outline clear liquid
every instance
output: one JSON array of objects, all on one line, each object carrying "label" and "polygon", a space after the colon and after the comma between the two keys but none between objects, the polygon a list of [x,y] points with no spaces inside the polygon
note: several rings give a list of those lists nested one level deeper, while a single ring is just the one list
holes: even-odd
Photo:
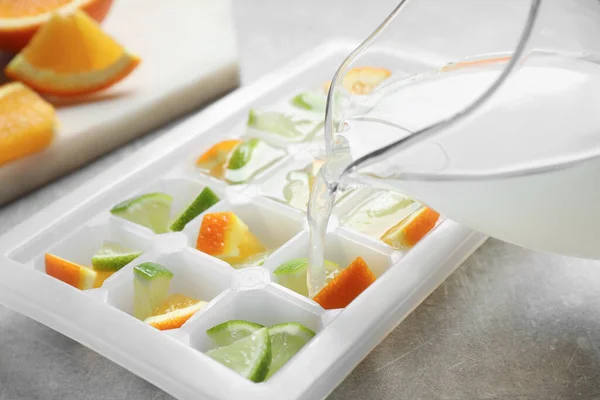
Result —
[{"label": "clear liquid", "polygon": [[327,229],[335,198],[334,190],[332,190],[324,176],[322,170],[316,178],[310,198],[307,216],[310,230],[310,243],[307,273],[307,284],[309,297],[313,297],[324,287],[326,279],[326,273],[324,267],[325,242]]},{"label": "clear liquid", "polygon": [[313,297],[323,288],[330,277],[325,268],[325,242],[328,224],[336,198],[342,173],[351,160],[348,144],[343,137],[332,145],[333,153],[326,158],[315,179],[310,195],[307,214],[310,232],[310,243],[307,273],[307,284],[309,297]]},{"label": "clear liquid", "polygon": [[[494,237],[529,248],[600,260],[600,191],[597,187],[600,177],[600,157],[594,155],[600,152],[600,65],[591,61],[542,53],[529,56],[523,65],[476,115],[429,141],[399,153],[389,153],[379,161],[343,177],[362,184],[404,193],[429,206],[449,218]],[[350,128],[343,132],[352,159],[358,158],[462,109],[499,75],[498,65],[450,73],[431,74],[422,79],[391,78],[378,95],[363,104],[365,112],[357,118],[345,118]],[[314,190],[320,196],[310,200],[311,230],[311,265],[321,265],[328,204],[327,190]],[[540,169],[543,173],[506,175],[506,172],[560,164],[574,157],[588,156],[588,161],[552,168]],[[419,179],[406,174],[415,172],[453,175],[447,180]],[[323,188],[339,186],[339,175],[331,173],[334,178],[318,183]],[[313,288],[317,288],[320,277],[317,268],[311,268]],[[468,178],[474,173],[484,178]],[[339,157],[334,153],[329,162]]]}]

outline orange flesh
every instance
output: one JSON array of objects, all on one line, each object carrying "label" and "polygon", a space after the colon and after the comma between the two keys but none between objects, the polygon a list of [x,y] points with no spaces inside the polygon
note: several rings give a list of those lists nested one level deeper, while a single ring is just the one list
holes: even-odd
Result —
[{"label": "orange flesh", "polygon": [[430,231],[434,228],[441,214],[425,206],[423,209],[401,221],[393,227],[388,230],[382,237],[383,241],[393,247],[399,248],[406,247],[411,247],[415,245]]},{"label": "orange flesh", "polygon": [[96,280],[94,284],[94,288],[100,288],[104,283],[106,279],[107,279],[114,274],[114,271],[96,271],[97,276]]},{"label": "orange flesh", "polygon": [[52,142],[55,120],[55,112],[52,106],[34,92],[18,82],[0,86],[0,150],[0,165],[7,163],[42,150]]},{"label": "orange flesh", "polygon": [[60,8],[60,7],[72,2],[72,0],[0,0],[0,18],[14,18],[39,15]]},{"label": "orange flesh", "polygon": [[196,162],[197,164],[201,164],[209,162],[225,163],[228,153],[232,151],[240,142],[240,140],[226,140],[216,144],[198,158]]},{"label": "orange flesh", "polygon": [[241,264],[248,259],[253,256],[266,251],[267,249],[253,233],[247,232],[245,235],[244,240],[240,243],[239,248],[239,256],[222,258],[222,259],[232,265]]},{"label": "orange flesh", "polygon": [[162,330],[166,330],[177,329],[181,327],[188,320],[195,314],[195,312],[183,315],[179,315],[174,317],[162,320],[152,322],[150,325],[157,329]]},{"label": "orange flesh", "polygon": [[354,94],[368,94],[378,85],[390,76],[392,72],[384,68],[366,67],[359,67],[351,69],[344,79],[343,82],[344,87],[350,92]]},{"label": "orange flesh", "polygon": [[318,303],[325,309],[334,309],[343,308],[347,306],[369,286],[374,282],[376,278],[366,263],[361,257],[357,257],[348,267],[344,269],[326,286],[312,299]]},{"label": "orange flesh", "polygon": [[[390,76],[391,76],[391,71],[385,68],[373,67],[357,67],[350,70],[344,78],[342,83],[345,89],[349,92],[356,95],[362,95],[371,93],[374,88]],[[330,81],[324,84],[323,88],[326,93],[329,90],[331,83]]]},{"label": "orange flesh", "polygon": [[223,213],[218,213],[206,214],[203,219],[198,238],[196,248],[201,251],[210,255],[217,255],[222,254],[225,248],[226,233],[233,217],[232,213],[221,212]]},{"label": "orange flesh", "polygon": [[[69,6],[75,0],[0,0],[0,49],[7,50],[16,53],[26,46],[41,25],[48,21],[53,12],[59,11],[65,7]],[[88,0],[79,5],[89,16],[100,22],[104,19],[111,7],[113,0]],[[21,25],[13,23],[21,19],[31,18],[41,16],[41,21],[28,21],[24,20]],[[7,21],[12,24],[3,25],[3,21]]]},{"label": "orange flesh", "polygon": [[[146,319],[146,322],[152,326],[160,330],[167,330],[180,328],[184,323],[203,307],[202,305],[198,304],[200,301],[182,294],[174,294],[169,296],[166,301],[154,310],[152,316]],[[183,310],[189,307],[191,308],[187,310]],[[192,307],[196,305],[199,307]]]},{"label": "orange flesh", "polygon": [[43,94],[59,96],[74,96],[92,93],[108,87],[125,78],[139,65],[141,59],[129,53],[119,44],[100,29],[99,25],[82,11],[78,11],[64,15],[57,13],[41,28],[29,43],[9,64],[5,69],[5,73],[9,78],[23,82]]},{"label": "orange flesh", "polygon": [[123,52],[123,48],[103,32],[97,24],[91,23],[89,17],[82,13],[64,16],[59,14],[53,17],[38,33],[21,53],[32,65],[40,69],[48,69],[60,73],[80,73],[102,69],[114,63]]},{"label": "orange flesh", "polygon": [[226,140],[218,143],[213,146],[196,160],[196,165],[199,167],[209,171],[210,175],[218,178],[222,178],[224,171],[224,167],[230,154],[241,141],[234,139],[232,140]]},{"label": "orange flesh", "polygon": [[153,311],[152,316],[164,314],[196,304],[199,300],[180,294],[174,294],[169,296],[165,302],[159,306]]},{"label": "orange flesh", "polygon": [[406,245],[413,246],[417,243],[434,227],[436,223],[439,218],[440,214],[433,210],[429,208],[425,208],[425,210],[420,214],[418,218],[414,219],[411,225],[407,226],[405,229],[405,236],[404,234]]}]

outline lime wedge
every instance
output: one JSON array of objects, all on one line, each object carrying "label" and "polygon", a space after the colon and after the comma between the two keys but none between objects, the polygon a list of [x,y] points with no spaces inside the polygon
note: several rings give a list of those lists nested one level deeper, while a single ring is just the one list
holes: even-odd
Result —
[{"label": "lime wedge", "polygon": [[134,317],[143,320],[152,315],[153,311],[159,306],[164,303],[168,296],[170,285],[173,275],[167,268],[155,263],[147,262],[138,265],[134,267]]},{"label": "lime wedge", "polygon": [[234,170],[240,169],[244,167],[250,160],[253,152],[256,147],[260,142],[260,140],[256,138],[252,138],[242,143],[237,146],[229,159],[227,169]]},{"label": "lime wedge", "polygon": [[[277,267],[273,273],[275,275],[277,283],[278,283],[300,294],[308,297],[307,278],[307,274],[308,258],[297,258],[284,263]],[[333,262],[326,260],[325,265],[326,272],[328,276],[333,275],[339,270],[339,265]]]},{"label": "lime wedge", "polygon": [[295,96],[292,100],[292,104],[300,108],[313,111],[325,111],[326,107],[326,101],[325,97],[319,94],[312,92],[304,92]]},{"label": "lime wedge", "polygon": [[262,382],[268,374],[271,361],[271,346],[267,328],[262,328],[254,333],[227,346],[221,347],[208,351],[206,355],[235,371],[242,376],[254,382]]},{"label": "lime wedge", "polygon": [[156,233],[166,233],[170,214],[170,208],[172,200],[171,196],[163,193],[150,193],[123,201],[112,208],[110,212],[114,215],[119,217],[147,227],[151,229]]},{"label": "lime wedge", "polygon": [[269,378],[279,370],[286,363],[309,341],[315,336],[315,332],[301,324],[292,322],[275,325],[268,328],[268,330],[271,346],[272,357],[271,362],[267,376],[265,380]]},{"label": "lime wedge", "polygon": [[170,228],[174,232],[183,230],[186,224],[188,223],[200,214],[221,200],[209,187],[205,187],[200,194],[196,197],[194,201],[187,206],[185,210],[181,213],[173,223]]},{"label": "lime wedge", "polygon": [[246,337],[256,332],[265,326],[259,324],[247,321],[239,320],[231,320],[218,325],[206,331],[207,335],[212,339],[216,346],[226,346],[231,344],[236,341]]},{"label": "lime wedge", "polygon": [[92,265],[95,270],[104,271],[118,271],[126,265],[142,254],[142,252],[137,252],[129,249],[117,243],[109,242],[105,242],[101,248],[92,256]]},{"label": "lime wedge", "polygon": [[307,119],[295,120],[291,117],[282,113],[273,111],[258,112],[252,109],[249,111],[249,116],[247,124],[250,127],[261,131],[273,133],[289,138],[303,137],[307,134],[300,129],[300,127],[310,125],[314,123],[313,121]]}]

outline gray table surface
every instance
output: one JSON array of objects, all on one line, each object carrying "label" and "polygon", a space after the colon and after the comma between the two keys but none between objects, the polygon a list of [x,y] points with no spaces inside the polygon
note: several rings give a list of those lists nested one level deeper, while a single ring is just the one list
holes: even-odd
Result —
[{"label": "gray table surface", "polygon": [[[567,258],[526,250],[495,240],[489,240],[372,352],[331,395],[331,399],[600,399],[600,263]],[[131,400],[172,399],[169,395],[74,341],[40,324],[0,306],[0,400],[124,399]],[[333,36],[364,37],[394,6],[396,0],[379,0],[375,2],[340,0],[304,0],[300,2],[259,0],[250,1],[236,0],[235,16],[238,27],[243,83],[248,83],[295,57],[299,51],[306,50]],[[161,129],[19,200],[0,209],[0,235],[28,216],[167,131]],[[356,7],[349,16],[349,4]]]}]

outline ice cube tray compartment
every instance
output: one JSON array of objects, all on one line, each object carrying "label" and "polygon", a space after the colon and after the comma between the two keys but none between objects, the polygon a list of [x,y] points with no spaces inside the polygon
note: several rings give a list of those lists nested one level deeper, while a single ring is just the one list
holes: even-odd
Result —
[{"label": "ice cube tray compartment", "polygon": [[[338,228],[326,234],[325,255],[325,259],[336,263],[342,268],[346,268],[355,259],[359,256],[363,258],[376,277],[380,277],[392,264],[392,256],[394,253],[393,249],[383,247],[377,248],[362,241],[357,240],[346,232]],[[282,264],[294,259],[308,257],[310,235],[308,232],[304,232],[287,245],[284,251],[274,253],[270,258],[265,261],[264,267],[272,274],[275,269]],[[272,276],[273,281],[276,282],[275,276]]]},{"label": "ice cube tray compartment", "polygon": [[[249,227],[249,231],[255,235],[268,250],[272,251],[276,250],[304,229],[304,224],[301,214],[288,210],[285,206],[276,204],[269,205],[260,199],[256,198],[251,199],[242,195],[236,195],[236,198],[230,198],[214,206],[211,212],[225,212],[232,211]],[[187,238],[190,246],[195,248],[203,218],[206,212],[189,223],[183,231]]]},{"label": "ice cube tray compartment", "polygon": [[104,286],[108,293],[108,304],[129,314],[133,313],[134,283],[134,277],[133,266],[149,261],[157,263],[163,266],[173,273],[169,294],[182,294],[200,300],[209,302],[225,290],[229,289],[232,278],[232,269],[215,262],[211,258],[190,249],[184,249],[174,253],[149,256],[136,260],[121,270],[108,282]]},{"label": "ice cube tray compartment", "polygon": [[[294,258],[307,257],[309,235],[304,212],[267,197],[278,177],[291,168],[321,155],[322,139],[287,145],[288,155],[247,184],[230,186],[195,169],[194,161],[212,145],[224,139],[250,136],[245,125],[249,109],[290,109],[291,97],[304,90],[319,90],[354,46],[335,41],[299,58],[296,62],[235,93],[177,127],[172,133],[153,143],[0,238],[0,301],[87,345],[181,399],[231,400],[276,398],[283,400],[323,399],[376,344],[450,274],[485,238],[447,220],[407,254],[339,225],[338,219],[363,197],[359,190],[346,196],[337,203],[326,246],[326,257],[345,267],[357,256],[362,256],[379,279],[344,310],[324,311],[317,303],[275,283],[272,273],[277,266]],[[284,322],[300,322],[317,332],[317,336],[267,382],[254,385],[201,353],[211,347],[205,331],[218,323],[240,318],[268,325]],[[210,303],[194,315],[180,329],[162,332],[130,316],[133,306],[133,266],[146,261],[158,262],[174,272],[170,293],[182,293]],[[234,211],[272,252],[262,267],[249,267],[237,270],[226,263],[194,249],[204,214],[219,211]],[[207,185],[221,198],[218,203],[192,220],[181,232],[161,234],[109,214],[111,207],[128,198],[155,191],[165,192],[173,197],[171,218],[180,212]],[[44,274],[43,253],[50,252],[74,262],[90,265],[92,256],[106,239],[145,253],[113,275],[101,288],[82,292]],[[426,64],[383,49],[371,49],[367,63],[409,73],[422,70]]]},{"label": "ice cube tray compartment", "polygon": [[[206,333],[207,330],[219,324],[232,320],[244,320],[254,322],[266,326],[289,322],[299,322],[316,332],[321,331],[323,324],[322,317],[324,312],[318,305],[303,301],[292,294],[268,283],[265,287],[259,289],[241,290],[232,290],[225,295],[212,307],[194,319],[189,321],[185,329],[190,335],[190,345],[199,351],[204,352],[216,347]],[[245,270],[239,272],[248,273],[251,271]]]}]

